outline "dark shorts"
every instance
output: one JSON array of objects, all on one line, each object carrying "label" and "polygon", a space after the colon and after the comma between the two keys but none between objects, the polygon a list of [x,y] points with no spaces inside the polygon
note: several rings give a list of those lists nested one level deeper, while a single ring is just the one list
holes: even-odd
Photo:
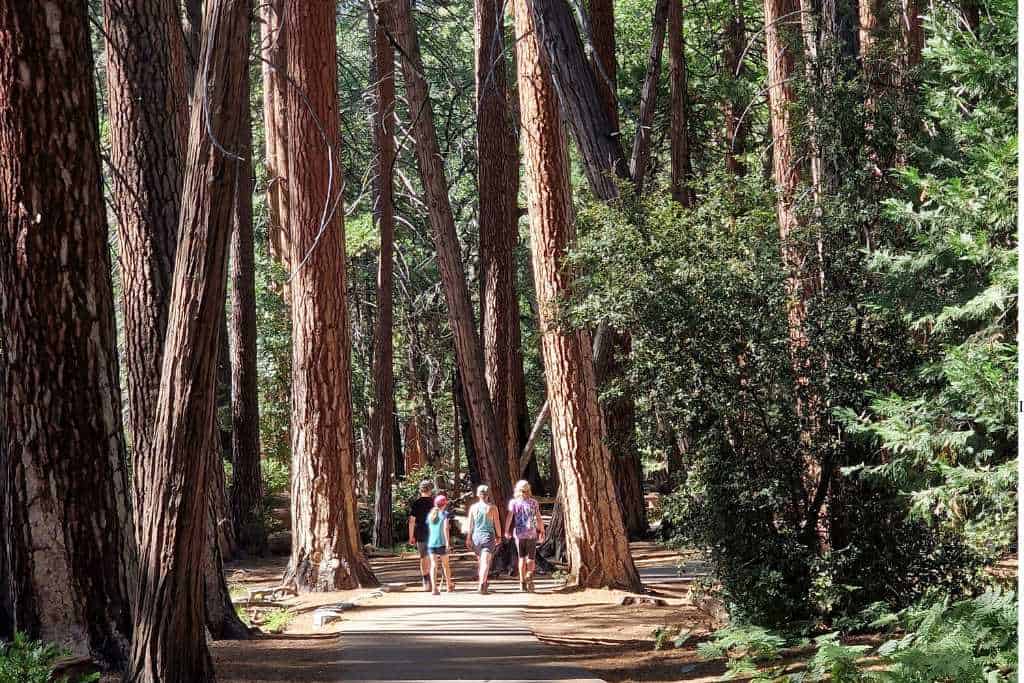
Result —
[{"label": "dark shorts", "polygon": [[517,550],[520,557],[531,560],[535,560],[536,556],[537,538],[517,538],[516,540]]},{"label": "dark shorts", "polygon": [[417,541],[416,544],[417,551],[420,558],[428,557],[428,550],[426,541]]},{"label": "dark shorts", "polygon": [[448,554],[448,550],[444,545],[439,547],[434,547],[427,549],[430,555],[440,556],[444,556]]}]

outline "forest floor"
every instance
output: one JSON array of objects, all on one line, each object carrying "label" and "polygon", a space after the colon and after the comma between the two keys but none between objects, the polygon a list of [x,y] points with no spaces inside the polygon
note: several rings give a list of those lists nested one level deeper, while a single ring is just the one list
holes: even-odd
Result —
[{"label": "forest floor", "polygon": [[[701,662],[692,642],[711,627],[711,617],[688,602],[688,586],[704,569],[699,559],[670,552],[649,543],[633,544],[634,556],[649,594],[660,598],[661,604],[619,604],[629,593],[609,590],[561,591],[556,577],[539,577],[536,594],[520,594],[515,578],[493,579],[489,596],[476,594],[475,558],[466,551],[455,552],[452,564],[456,579],[456,593],[433,596],[420,590],[417,560],[412,553],[372,558],[380,582],[409,584],[403,591],[379,594],[366,590],[307,595],[288,599],[262,615],[264,631],[273,626],[282,631],[247,641],[222,641],[212,645],[219,680],[232,682],[302,680],[314,681],[383,680],[516,680],[715,681],[725,672],[722,662]],[[226,570],[233,593],[242,594],[245,589],[275,585],[284,570],[285,558],[229,564]],[[693,630],[696,637],[683,648],[656,652],[654,630],[678,624]],[[320,606],[358,600],[356,608],[343,612],[342,619],[315,629],[313,614]]]}]

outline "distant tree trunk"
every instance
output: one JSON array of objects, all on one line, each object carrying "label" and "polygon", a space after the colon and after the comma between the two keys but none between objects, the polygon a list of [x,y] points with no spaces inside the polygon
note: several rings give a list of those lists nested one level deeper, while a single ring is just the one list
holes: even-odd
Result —
[{"label": "distant tree trunk", "polygon": [[378,547],[390,547],[394,541],[392,525],[392,474],[395,455],[393,421],[394,412],[393,339],[393,277],[394,223],[393,174],[396,160],[395,139],[395,104],[394,49],[372,11],[369,16],[373,57],[375,90],[374,133],[376,151],[375,214],[379,227],[380,239],[377,285],[377,316],[375,322],[373,359],[374,401],[370,424],[371,459],[376,462],[373,544]]},{"label": "distant tree trunk", "polygon": [[590,37],[593,50],[590,56],[590,64],[595,77],[598,93],[603,102],[613,128],[617,131],[619,127],[619,121],[617,91],[617,69],[614,0],[589,0],[588,17],[590,29]]},{"label": "distant tree trunk", "polygon": [[453,399],[458,407],[459,423],[456,427],[461,436],[466,453],[467,463],[467,472],[469,476],[471,485],[474,488],[483,482],[473,443],[471,426],[468,418],[460,373],[456,367],[453,373]]},{"label": "distant tree trunk", "polygon": [[[673,198],[684,206],[691,207],[694,203],[693,191],[688,184],[693,180],[693,173],[689,142],[689,106],[688,77],[683,30],[683,15],[682,0],[669,0],[668,17],[668,36],[670,103],[670,191]],[[730,115],[736,114],[727,106],[726,117],[726,130],[727,144],[733,144],[737,127],[735,119],[730,123]],[[727,153],[726,163],[734,173],[736,164],[735,149],[730,146]]]},{"label": "distant tree trunk", "polygon": [[[288,89],[286,77],[287,69],[287,41],[285,28],[285,0],[264,0],[260,4],[264,127],[267,188],[269,251],[275,261],[289,271],[291,267],[290,228],[288,174],[288,151],[289,145],[287,109]],[[285,283],[284,298],[289,301],[289,285]]]},{"label": "distant tree trunk", "polygon": [[819,507],[814,502],[823,479],[820,465],[812,452],[811,444],[817,431],[818,396],[810,381],[810,370],[808,357],[807,306],[816,291],[818,277],[813,267],[814,260],[808,253],[811,249],[801,235],[805,228],[796,206],[798,189],[801,178],[801,164],[797,157],[791,117],[795,98],[794,80],[795,63],[793,50],[785,44],[786,28],[799,27],[798,8],[794,0],[765,0],[766,47],[770,114],[773,136],[773,175],[777,196],[777,215],[780,237],[782,262],[786,271],[787,319],[790,352],[797,392],[797,412],[801,419],[801,425],[805,491],[808,509],[807,527],[811,530],[817,528]]},{"label": "distant tree trunk", "polygon": [[568,554],[566,546],[565,510],[560,488],[552,511],[550,520],[546,528],[546,536],[545,540],[538,549],[538,553],[552,562],[561,563],[568,563]]},{"label": "distant tree trunk", "polygon": [[258,402],[257,337],[254,248],[252,205],[253,188],[252,133],[248,79],[242,83],[242,95],[239,101],[242,129],[240,155],[245,158],[237,165],[234,217],[231,245],[230,291],[232,303],[229,329],[231,370],[232,460],[231,507],[236,543],[247,554],[263,555],[266,550],[266,531],[262,523],[263,490],[260,462],[259,407]]},{"label": "distant tree trunk", "polygon": [[[743,176],[746,172],[746,165],[742,158],[746,150],[746,141],[749,124],[745,115],[746,102],[735,92],[743,73],[743,53],[746,47],[745,24],[742,0],[731,0],[733,10],[726,19],[724,30],[723,67],[725,82],[734,86],[725,99],[724,106],[725,130],[725,169],[735,176]],[[685,57],[681,57],[683,71],[682,84],[685,91]],[[681,29],[682,23],[682,11],[680,5],[676,13]],[[682,54],[683,43],[680,37],[680,54]],[[674,7],[680,3],[673,2]]]},{"label": "distant tree trunk", "polygon": [[498,438],[506,455],[510,481],[518,477],[518,407],[515,394],[515,364],[517,356],[518,299],[516,293],[516,273],[515,250],[518,240],[517,224],[518,148],[508,99],[502,6],[497,0],[475,0],[475,67],[478,167],[477,177],[479,212],[481,331],[484,353],[485,374],[498,431]]},{"label": "distant tree trunk", "polygon": [[121,410],[110,255],[103,193],[93,61],[85,2],[49,6],[45,12],[33,3],[0,3],[0,187],[0,334],[4,361],[0,366],[0,472],[4,523],[0,530],[6,565],[1,603],[11,610],[3,631],[20,631],[92,658],[106,669],[119,669],[125,662],[131,630],[129,588],[134,562]]},{"label": "distant tree trunk", "polygon": [[[119,262],[123,285],[124,346],[128,401],[126,420],[135,460],[148,452],[159,387],[168,302],[177,236],[184,148],[187,136],[188,105],[183,78],[184,45],[174,0],[140,3],[127,0],[104,0],[104,33],[107,39],[106,69],[110,116],[111,156],[114,212],[117,217]],[[138,486],[134,506],[141,505]]]},{"label": "distant tree trunk", "polygon": [[228,236],[232,210],[231,184],[210,180],[232,177],[237,162],[222,150],[240,150],[241,122],[235,104],[241,96],[241,81],[246,78],[250,22],[249,3],[242,0],[210,0],[204,21],[201,97],[192,108],[188,153],[183,186],[183,203],[160,390],[154,433],[152,462],[134,476],[149,483],[145,506],[137,512],[142,573],[134,613],[134,635],[126,682],[174,682],[214,680],[203,625],[203,561],[207,540],[209,455],[216,446],[211,441],[214,418],[219,321],[224,310]]},{"label": "distant tree trunk", "polygon": [[[231,504],[228,490],[224,481],[223,462],[232,462],[233,431],[231,422],[232,402],[232,374],[231,355],[228,342],[228,325],[226,307],[221,316],[219,327],[216,397],[215,402],[212,441],[216,446],[214,453],[221,465],[218,474],[220,481],[217,487],[216,508],[218,518],[230,520],[227,524],[218,524],[216,528],[219,547],[222,558],[229,560],[237,556],[238,548],[234,528],[231,522]],[[240,172],[238,166],[244,165],[242,160],[232,170],[230,183],[232,187],[231,202],[235,201],[235,173]],[[235,219],[234,206],[232,206],[232,224]],[[241,153],[242,149],[236,149],[235,153]]]},{"label": "distant tree trunk", "polygon": [[559,301],[570,291],[573,279],[563,260],[576,239],[567,169],[568,160],[555,91],[533,19],[525,0],[520,0],[515,9],[517,61],[532,248],[545,370],[551,405],[552,432],[566,509],[567,546],[575,584],[585,587],[615,586],[638,590],[641,584],[631,557],[621,513],[611,502],[617,500],[610,455],[604,441],[604,427],[598,402],[590,336],[587,332],[559,330],[556,316]]},{"label": "distant tree trunk", "polygon": [[678,0],[656,0],[652,21],[651,43],[648,59],[648,66],[641,93],[638,127],[634,138],[630,163],[630,173],[637,193],[641,195],[650,160],[651,137],[655,111],[657,103],[658,83],[660,73],[667,18],[670,4],[678,4]]},{"label": "distant tree trunk", "polygon": [[333,3],[287,0],[285,7],[285,32],[304,39],[287,41],[287,61],[293,86],[288,88],[289,176],[303,181],[289,184],[291,221],[293,362],[292,459],[292,554],[284,581],[304,592],[342,590],[377,584],[360,543],[355,490],[356,479],[350,383],[350,342],[346,291],[343,211],[336,87],[335,7]]},{"label": "distant tree trunk", "polygon": [[404,457],[399,419],[397,413],[395,413],[392,420],[393,428],[394,458],[395,476],[395,480],[404,479],[406,475],[404,464]]},{"label": "distant tree trunk", "polygon": [[457,361],[462,377],[468,416],[481,475],[490,485],[495,500],[501,506],[512,494],[503,446],[498,437],[497,422],[487,389],[481,343],[474,324],[473,313],[448,193],[448,189],[426,82],[423,75],[419,46],[411,14],[410,0],[381,0],[377,6],[381,20],[401,46],[403,74],[410,111],[414,112],[412,130],[421,178],[425,189],[436,250],[436,258],[448,306],[448,316],[453,335]]}]

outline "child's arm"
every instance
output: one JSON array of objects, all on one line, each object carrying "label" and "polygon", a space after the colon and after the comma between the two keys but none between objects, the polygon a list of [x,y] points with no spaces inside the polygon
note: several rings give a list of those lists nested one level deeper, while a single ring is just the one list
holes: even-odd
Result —
[{"label": "child's arm", "polygon": [[536,517],[537,521],[537,528],[540,541],[543,541],[545,534],[545,528],[542,515],[540,509],[539,503],[537,503],[537,513]]},{"label": "child's arm", "polygon": [[474,526],[475,516],[475,505],[470,508],[468,518],[468,528],[466,532],[465,543],[465,548],[470,549]]},{"label": "child's arm", "polygon": [[415,545],[415,537],[414,533],[415,525],[415,517],[411,515],[408,518],[408,533],[409,545]]},{"label": "child's arm", "polygon": [[511,511],[511,503],[506,515],[506,522],[504,532],[504,536],[507,538],[511,538],[511,533],[510,531],[513,520],[513,515]]},{"label": "child's arm", "polygon": [[446,548],[450,551],[451,550],[450,529],[450,518],[446,517],[443,523],[444,524],[443,529]]}]

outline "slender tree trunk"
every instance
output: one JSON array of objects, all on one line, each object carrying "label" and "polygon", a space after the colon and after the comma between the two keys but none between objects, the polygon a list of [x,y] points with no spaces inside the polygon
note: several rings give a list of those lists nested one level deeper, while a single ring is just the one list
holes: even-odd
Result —
[{"label": "slender tree trunk", "polygon": [[421,178],[425,190],[436,249],[436,257],[448,306],[448,317],[453,334],[457,361],[462,377],[468,415],[481,476],[490,484],[493,495],[500,508],[511,495],[511,483],[508,477],[507,458],[498,437],[497,422],[487,389],[481,344],[476,329],[449,198],[447,184],[426,83],[423,76],[422,63],[409,0],[382,0],[376,4],[381,21],[401,47],[403,76],[412,119],[412,130]]},{"label": "slender tree trunk", "polygon": [[0,476],[4,481],[2,544],[10,572],[2,583],[11,621],[4,630],[18,630],[95,659],[104,668],[117,669],[125,662],[130,635],[129,584],[134,562],[126,462],[122,428],[111,268],[103,194],[92,55],[85,3],[67,3],[42,11],[32,3],[0,3],[0,129],[0,241],[0,329],[5,362],[0,366],[0,439]]},{"label": "slender tree trunk", "polygon": [[567,170],[568,161],[555,91],[526,0],[520,0],[516,8],[517,58],[533,260],[542,334],[542,347],[551,403],[552,430],[565,504],[568,554],[575,584],[587,587],[616,586],[637,590],[641,584],[631,557],[621,513],[609,502],[617,499],[610,456],[604,441],[604,427],[598,402],[590,335],[584,332],[559,330],[556,318],[558,303],[572,288],[572,275],[564,266],[564,257],[576,238]]},{"label": "slender tree trunk", "polygon": [[652,21],[652,34],[647,70],[641,93],[639,121],[633,144],[630,162],[630,173],[637,194],[641,195],[650,160],[651,135],[657,101],[658,83],[660,73],[666,25],[670,4],[678,5],[678,0],[656,0]]},{"label": "slender tree trunk", "polygon": [[[274,260],[290,272],[291,266],[288,172],[288,153],[289,145],[287,108],[288,92],[286,77],[288,65],[287,60],[287,33],[285,29],[285,0],[264,0],[260,3],[263,98],[266,171],[268,182],[267,188],[269,251]],[[285,284],[284,297],[289,300],[289,285]]]},{"label": "slender tree trunk", "polygon": [[481,296],[481,324],[486,380],[499,433],[498,438],[506,455],[510,482],[518,476],[518,406],[516,402],[514,379],[517,335],[512,328],[518,326],[515,250],[518,240],[516,195],[518,187],[518,150],[509,103],[506,72],[502,3],[495,0],[475,0],[475,69],[477,128],[479,225]]},{"label": "slender tree trunk", "polygon": [[[184,45],[174,0],[140,3],[127,0],[104,0],[104,33],[107,40],[106,69],[110,116],[113,199],[117,220],[120,270],[122,278],[126,383],[128,397],[127,424],[134,459],[143,458],[148,451],[158,393],[170,286],[177,235],[184,147],[186,143],[188,110],[183,73]],[[136,486],[135,507],[139,508],[141,488]]]},{"label": "slender tree trunk", "polygon": [[240,155],[244,157],[237,166],[233,229],[231,243],[231,262],[230,289],[232,304],[229,328],[231,372],[232,458],[231,509],[236,543],[245,553],[260,555],[266,552],[266,531],[262,522],[263,490],[260,462],[256,314],[254,246],[252,204],[253,188],[252,133],[248,79],[244,79],[239,105],[242,124]]},{"label": "slender tree trunk", "polygon": [[[682,0],[669,0],[668,19],[669,80],[670,90],[670,192],[676,201],[687,207],[692,207],[694,203],[693,191],[688,184],[693,178],[689,139],[689,106],[688,77],[683,30],[683,13]],[[732,172],[736,172],[736,149],[732,147],[735,137],[737,113],[727,106],[726,117],[726,141],[729,146],[725,162]],[[731,114],[735,115],[730,124]]]},{"label": "slender tree trunk", "polygon": [[[723,67],[725,82],[731,86],[724,103],[725,133],[725,160],[726,170],[736,176],[743,176],[746,172],[746,166],[742,158],[746,150],[746,140],[749,127],[748,119],[749,115],[745,116],[747,104],[738,91],[743,73],[743,53],[746,48],[745,19],[742,0],[732,0],[732,11],[726,20],[724,30]],[[683,61],[683,89],[685,90],[685,57],[680,57]],[[682,11],[680,6],[677,14],[681,27],[682,19]],[[680,39],[680,55],[683,49],[682,37]],[[685,99],[685,92],[681,95]]]},{"label": "slender tree trunk", "polygon": [[474,488],[483,482],[472,438],[472,430],[467,412],[461,374],[456,367],[454,372],[453,385],[453,399],[458,406],[459,423],[456,427],[460,433],[466,453],[467,463],[467,472],[469,476],[471,485]]},{"label": "slender tree trunk", "polygon": [[393,279],[394,223],[393,173],[396,161],[395,138],[395,102],[394,49],[372,11],[369,15],[370,37],[373,53],[375,92],[375,106],[373,125],[376,152],[375,212],[380,234],[380,243],[377,282],[377,315],[375,323],[373,361],[374,401],[370,424],[371,459],[376,462],[373,544],[378,547],[390,547],[394,541],[392,522],[392,475],[394,459],[394,441],[393,418],[395,407],[393,364]]},{"label": "slender tree trunk", "polygon": [[189,145],[183,187],[183,202],[160,392],[155,421],[152,462],[134,476],[149,483],[144,507],[139,511],[140,567],[138,598],[134,610],[134,636],[126,681],[167,682],[213,680],[213,673],[203,627],[203,561],[207,540],[209,455],[216,446],[211,441],[214,418],[219,321],[224,309],[227,254],[233,185],[226,179],[233,177],[237,161],[223,150],[240,150],[241,125],[235,104],[241,96],[241,81],[246,78],[251,6],[243,0],[210,0],[203,23],[203,55],[191,117]]},{"label": "slender tree trunk", "polygon": [[397,412],[393,416],[392,425],[393,423],[394,463],[396,480],[404,479],[406,472],[404,465],[404,456],[402,444],[400,424]]},{"label": "slender tree trunk", "polygon": [[285,31],[304,39],[287,41],[287,61],[294,86],[288,89],[289,177],[303,179],[289,185],[291,218],[293,363],[292,460],[292,553],[285,580],[301,591],[342,590],[377,584],[360,544],[355,491],[356,476],[352,432],[349,325],[346,298],[342,177],[339,161],[339,140],[336,86],[335,8],[333,3],[287,0],[285,7]]}]

